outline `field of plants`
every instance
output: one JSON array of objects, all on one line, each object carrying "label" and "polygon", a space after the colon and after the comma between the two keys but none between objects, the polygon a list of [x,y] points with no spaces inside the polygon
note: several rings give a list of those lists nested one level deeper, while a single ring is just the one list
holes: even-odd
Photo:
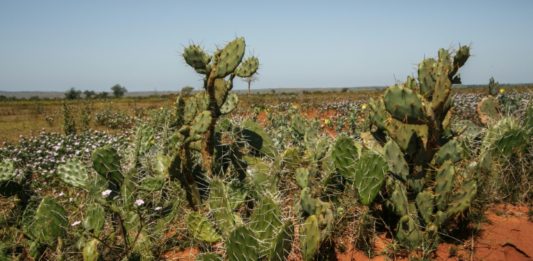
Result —
[{"label": "field of plants", "polygon": [[533,236],[533,107],[531,86],[506,87],[491,79],[486,87],[473,89],[456,87],[461,83],[460,70],[471,55],[468,45],[453,50],[441,49],[433,57],[422,60],[411,78],[382,90],[279,94],[236,94],[232,89],[235,78],[252,78],[261,67],[258,57],[245,57],[245,39],[238,37],[211,55],[195,44],[184,48],[183,57],[186,63],[203,78],[203,89],[184,88],[177,97],[135,99],[123,98],[110,101],[0,101],[0,249],[0,260],[380,260],[531,260]]}]

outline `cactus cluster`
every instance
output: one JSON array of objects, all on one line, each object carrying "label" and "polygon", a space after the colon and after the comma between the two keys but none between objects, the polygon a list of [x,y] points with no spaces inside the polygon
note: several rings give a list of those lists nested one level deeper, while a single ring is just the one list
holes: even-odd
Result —
[{"label": "cactus cluster", "polygon": [[215,178],[210,183],[211,190],[208,201],[209,211],[214,222],[199,212],[194,211],[188,214],[186,220],[189,233],[197,240],[207,243],[223,242],[226,250],[226,259],[231,260],[258,260],[262,258],[269,260],[285,260],[291,249],[294,229],[291,221],[283,221],[279,204],[272,196],[263,195],[257,201],[246,223],[236,210],[244,203],[231,186],[227,186],[222,180]]},{"label": "cactus cluster", "polygon": [[386,178],[386,204],[399,218],[396,229],[397,239],[404,245],[410,248],[419,247],[429,240],[438,239],[439,232],[444,230],[448,221],[461,214],[469,207],[477,189],[476,182],[471,172],[458,173],[454,165],[463,158],[463,151],[454,137],[450,124],[451,115],[453,111],[452,83],[460,83],[458,69],[465,64],[469,56],[469,47],[461,46],[454,54],[444,49],[439,50],[437,59],[429,58],[422,61],[418,67],[418,78],[409,77],[405,83],[392,86],[385,91],[382,99],[371,101],[369,119],[374,127],[372,135],[367,135],[367,144],[378,144],[375,150],[380,151],[387,163],[390,174]]},{"label": "cactus cluster", "polygon": [[[177,98],[176,109],[175,133],[171,138],[174,145],[169,155],[171,159],[170,174],[181,181],[187,193],[190,205],[195,207],[201,204],[201,197],[198,185],[199,180],[205,180],[204,176],[213,177],[215,165],[216,129],[217,120],[223,115],[232,112],[238,104],[238,96],[230,92],[233,87],[233,81],[235,77],[245,78],[254,75],[258,71],[259,61],[255,56],[243,60],[245,49],[245,40],[241,37],[230,42],[223,48],[218,50],[212,55],[207,54],[200,46],[193,44],[184,49],[183,55],[184,61],[198,73],[204,75],[203,91],[192,95],[188,92],[183,93]],[[198,168],[202,169],[205,175],[199,174]],[[202,161],[195,160],[198,153]]]}]

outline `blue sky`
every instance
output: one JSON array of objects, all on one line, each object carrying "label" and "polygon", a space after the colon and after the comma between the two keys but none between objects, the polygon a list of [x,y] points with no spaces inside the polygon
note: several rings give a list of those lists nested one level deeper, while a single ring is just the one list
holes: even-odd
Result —
[{"label": "blue sky", "polygon": [[[471,44],[473,56],[461,72],[465,84],[486,83],[491,76],[501,83],[516,83],[533,82],[533,1],[266,1],[135,1],[105,0],[83,1],[53,1],[1,0],[0,5],[0,90],[17,91],[63,91],[71,87],[80,89],[107,90],[116,83],[124,85],[131,91],[176,90],[187,85],[200,87],[201,79],[181,58],[182,48],[193,41],[211,51],[237,36],[245,36],[247,43],[247,53],[258,56],[261,62],[260,79],[252,88],[380,86],[393,84],[416,72],[416,65],[425,56],[435,56],[438,48],[454,48],[460,44]],[[236,79],[236,88],[245,88],[245,84]]]}]

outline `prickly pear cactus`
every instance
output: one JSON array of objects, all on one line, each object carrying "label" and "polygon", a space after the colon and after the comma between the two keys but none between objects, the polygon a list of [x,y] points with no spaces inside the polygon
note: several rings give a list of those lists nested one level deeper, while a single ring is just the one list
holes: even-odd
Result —
[{"label": "prickly pear cactus", "polygon": [[109,146],[105,146],[99,148],[94,151],[92,155],[93,167],[98,174],[103,177],[107,180],[111,189],[118,192],[118,190],[122,184],[124,178],[121,171],[120,157],[115,149]]},{"label": "prickly pear cactus", "polygon": [[453,104],[453,98],[451,94],[452,84],[460,83],[459,69],[469,58],[469,47],[461,46],[454,54],[444,49],[439,50],[437,59],[429,58],[424,60],[418,65],[418,78],[409,77],[405,83],[392,86],[385,91],[382,99],[370,102],[370,111],[369,120],[374,127],[372,136],[380,145],[374,146],[386,161],[390,175],[386,175],[386,206],[390,207],[398,217],[396,232],[397,239],[407,248],[416,248],[428,240],[438,239],[438,232],[446,229],[446,224],[462,213],[469,207],[477,189],[474,177],[468,172],[462,175],[455,174],[454,163],[462,160],[464,154],[461,147],[454,137],[450,122]]},{"label": "prickly pear cactus", "polygon": [[301,228],[300,235],[300,239],[303,259],[307,261],[313,259],[320,246],[321,240],[320,232],[317,217],[314,215],[312,215],[307,218],[305,222]]},{"label": "prickly pear cactus", "polygon": [[[176,109],[175,134],[170,138],[173,145],[169,156],[172,160],[168,167],[170,176],[178,178],[186,192],[189,203],[194,209],[202,203],[196,182],[204,178],[199,176],[204,174],[211,179],[215,170],[215,147],[217,141],[215,131],[217,120],[223,115],[231,113],[236,108],[239,101],[238,96],[230,92],[233,87],[233,81],[235,77],[250,77],[258,71],[259,61],[255,56],[244,60],[246,41],[241,37],[227,43],[224,48],[216,50],[213,55],[209,55],[199,46],[194,44],[186,47],[183,53],[183,57],[186,63],[198,73],[204,75],[204,81],[203,91],[193,95],[189,92],[184,92],[177,98]],[[198,154],[202,160],[194,160]],[[196,171],[200,167],[203,173]]]},{"label": "prickly pear cactus", "polygon": [[63,238],[66,234],[66,230],[68,226],[67,214],[63,207],[50,197],[44,197],[41,201],[35,212],[30,224],[25,224],[25,233],[37,243],[50,246],[54,246],[58,238]]},{"label": "prickly pear cactus", "polygon": [[83,163],[79,160],[75,159],[72,159],[57,167],[57,173],[60,179],[64,182],[72,186],[79,188],[86,189],[88,184],[88,173],[86,168]]},{"label": "prickly pear cactus", "polygon": [[6,160],[1,161],[0,164],[0,182],[4,182],[11,181],[15,176],[16,175],[14,167],[13,161],[5,159]]}]

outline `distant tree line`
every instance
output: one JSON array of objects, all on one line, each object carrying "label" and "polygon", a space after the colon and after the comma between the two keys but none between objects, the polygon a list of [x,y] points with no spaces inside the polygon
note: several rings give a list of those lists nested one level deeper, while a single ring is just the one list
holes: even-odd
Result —
[{"label": "distant tree line", "polygon": [[[86,90],[82,92],[81,90],[77,90],[76,88],[72,87],[70,89],[65,92],[65,99],[72,100],[81,99],[83,94],[83,98],[88,99],[105,99],[110,98],[110,93],[106,92],[100,92],[98,93],[92,90]],[[111,87],[111,92],[113,96],[111,97],[118,98],[123,97],[127,90],[124,86],[122,86],[119,84],[115,84],[115,85]]]}]

